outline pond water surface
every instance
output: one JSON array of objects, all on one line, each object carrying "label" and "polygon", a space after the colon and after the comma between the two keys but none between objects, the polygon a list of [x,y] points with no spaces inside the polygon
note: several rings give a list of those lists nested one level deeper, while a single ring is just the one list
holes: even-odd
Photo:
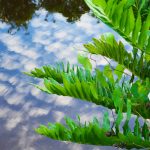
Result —
[{"label": "pond water surface", "polygon": [[[67,97],[64,97],[52,95],[48,95],[36,89],[29,84],[31,82],[37,83],[37,80],[26,76],[21,72],[25,71],[29,71],[33,68],[48,64],[55,65],[55,63],[61,61],[66,62],[68,61],[72,64],[77,62],[77,54],[83,49],[81,44],[91,41],[92,37],[97,37],[106,32],[114,32],[105,25],[93,17],[89,11],[83,0],[42,0],[38,1],[24,0],[0,0],[0,150],[71,150],[112,149],[109,147],[99,147],[60,142],[49,139],[36,134],[33,130],[41,124],[47,124],[49,121],[54,122],[58,121],[63,123],[63,116],[69,116],[75,119],[77,114],[81,115],[82,120],[90,121],[94,115],[100,119],[102,118],[102,114],[106,109],[87,102],[85,102]],[[95,58],[97,61],[97,65],[101,67],[108,63],[100,56]],[[120,37],[115,34],[118,39]]]}]

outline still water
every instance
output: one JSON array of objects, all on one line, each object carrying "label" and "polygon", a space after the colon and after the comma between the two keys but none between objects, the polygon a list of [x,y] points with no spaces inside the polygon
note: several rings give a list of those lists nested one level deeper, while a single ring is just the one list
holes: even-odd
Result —
[{"label": "still water", "polygon": [[[101,147],[89,146],[60,142],[49,139],[36,134],[33,130],[40,124],[47,124],[49,121],[54,122],[58,121],[63,122],[63,117],[67,115],[75,119],[77,114],[81,115],[82,120],[89,121],[93,116],[97,116],[100,120],[102,117],[102,113],[106,110],[105,108],[96,106],[96,105],[71,98],[45,94],[36,89],[29,84],[31,82],[37,83],[38,81],[22,74],[23,71],[28,71],[36,67],[48,64],[55,65],[55,63],[61,61],[66,62],[68,61],[72,64],[77,62],[76,58],[78,53],[83,49],[81,44],[91,41],[92,37],[97,37],[106,32],[114,32],[105,25],[93,17],[89,11],[83,0],[41,0],[37,1],[25,0],[0,0],[0,150],[85,150],[112,149],[109,147]],[[97,61],[97,65],[100,67],[108,63],[101,57],[96,57]],[[115,34],[118,39],[120,37]]]}]

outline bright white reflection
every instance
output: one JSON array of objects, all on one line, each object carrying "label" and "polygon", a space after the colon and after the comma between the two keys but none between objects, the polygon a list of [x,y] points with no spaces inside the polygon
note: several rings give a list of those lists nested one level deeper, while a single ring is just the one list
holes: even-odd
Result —
[{"label": "bright white reflection", "polygon": [[13,94],[7,95],[6,94],[5,98],[8,104],[13,105],[24,104],[24,94],[15,93],[11,93]]},{"label": "bright white reflection", "polygon": [[6,85],[2,84],[0,84],[0,96],[2,96],[8,91],[8,87]]},{"label": "bright white reflection", "polygon": [[47,111],[45,107],[45,109],[39,108],[32,108],[29,112],[29,116],[34,117],[47,115],[49,111],[47,108]]},{"label": "bright white reflection", "polygon": [[0,111],[0,118],[6,118],[8,114],[8,113],[10,110],[11,109],[4,107],[6,108],[1,108]]},{"label": "bright white reflection", "polygon": [[57,96],[55,101],[55,105],[60,106],[71,106],[73,102],[73,98],[69,97],[59,96],[60,97]]},{"label": "bright white reflection", "polygon": [[6,130],[12,131],[11,130],[13,129],[20,123],[24,120],[23,119],[22,113],[14,111],[9,111],[7,115],[6,124],[5,123]]}]

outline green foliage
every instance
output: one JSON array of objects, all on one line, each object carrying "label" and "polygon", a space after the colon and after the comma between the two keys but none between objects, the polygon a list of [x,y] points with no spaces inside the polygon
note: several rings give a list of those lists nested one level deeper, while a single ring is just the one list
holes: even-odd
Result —
[{"label": "green foliage", "polygon": [[140,125],[138,121],[138,118],[136,118],[134,129],[134,135],[138,137],[141,137]]},{"label": "green foliage", "polygon": [[[150,54],[150,49],[146,47],[149,47],[150,31],[150,9],[148,0],[142,0],[144,1],[138,0],[115,0],[117,1],[111,0],[105,0],[101,1],[97,0],[85,0],[85,1],[97,17],[116,31],[126,40],[130,43],[135,47],[148,54]],[[147,51],[144,50],[148,49],[147,50]]]},{"label": "green foliage", "polygon": [[127,100],[127,120],[128,122],[131,116],[131,101],[129,100]]},{"label": "green foliage", "polygon": [[[40,87],[36,85],[35,86],[41,90],[50,94],[54,94],[66,96],[69,96],[92,102],[98,105],[102,105],[111,109],[115,109],[114,108],[118,111],[126,111],[127,103],[127,99],[131,100],[132,102],[133,107],[132,111],[133,113],[139,115],[139,113],[142,117],[147,118],[150,116],[150,112],[149,108],[146,108],[146,104],[147,104],[149,100],[147,96],[150,90],[150,83],[148,79],[144,82],[140,82],[140,80],[136,81],[133,85],[129,85],[126,83],[121,82],[114,78],[112,71],[109,66],[105,66],[104,71],[101,71],[97,69],[96,70],[95,74],[93,74],[88,70],[84,69],[81,67],[70,67],[69,63],[68,62],[67,67],[63,67],[66,65],[58,65],[58,67],[54,68],[49,66],[44,66],[40,69],[36,69],[32,71],[30,72],[32,73],[27,73],[28,75],[44,79],[44,87]],[[60,66],[63,66],[62,69]]]},{"label": "green foliage", "polygon": [[109,116],[108,112],[105,112],[103,117],[103,121],[102,128],[107,131],[110,131],[110,127],[111,129],[110,124]]},{"label": "green foliage", "polygon": [[[124,135],[128,135],[131,131],[130,126],[129,128],[129,123],[131,116],[131,105],[132,107],[131,102],[130,100],[127,100],[127,115],[126,120],[123,126],[123,133]],[[145,137],[145,136],[144,135],[144,137]]]},{"label": "green foliage", "polygon": [[[116,69],[116,70],[121,70],[119,71],[123,72],[124,67],[131,71],[134,75],[138,76],[143,79],[148,78],[150,78],[150,69],[149,64],[150,66],[150,60],[148,63],[142,56],[140,59],[140,57],[137,53],[135,57],[132,55],[135,55],[128,52],[127,52],[122,42],[121,41],[117,42],[112,34],[106,34],[105,36],[103,35],[98,39],[93,38],[93,43],[86,44],[84,45],[86,49],[87,49],[89,53],[95,54],[99,54],[108,58],[112,59],[118,63],[119,63],[119,65]],[[121,77],[121,73],[119,77],[120,79]],[[119,73],[118,71],[116,72]]]},{"label": "green foliage", "polygon": [[150,138],[149,134],[150,134],[148,127],[146,123],[144,123],[142,130],[142,135],[145,139],[146,140],[148,141]]},{"label": "green foliage", "polygon": [[92,70],[92,65],[89,59],[87,58],[89,57],[83,57],[82,55],[78,55],[78,62],[83,65],[84,68],[90,71]]},{"label": "green foliage", "polygon": [[[147,135],[149,134],[146,123],[141,127],[140,127],[139,126],[138,120],[135,121],[134,131],[132,133],[131,130],[125,135],[119,131],[118,130],[118,135],[115,130],[111,130],[111,127],[110,122],[108,117],[108,113],[105,113],[104,116],[103,124],[101,126],[99,122],[95,117],[92,122],[86,123],[84,125],[80,123],[80,121],[75,122],[75,121],[69,118],[66,118],[66,124],[65,126],[59,123],[52,124],[50,123],[49,122],[48,126],[43,125],[39,126],[36,130],[37,133],[48,137],[56,140],[67,141],[68,141],[85,144],[100,145],[104,145],[115,146],[123,148],[131,149],[132,148],[149,148],[150,146],[150,139]],[[143,138],[140,136],[136,136],[142,133],[138,131],[141,128],[143,132]],[[126,129],[123,129],[124,133]]]},{"label": "green foliage", "polygon": [[115,69],[114,74],[116,74],[118,78],[118,81],[121,79],[124,71],[125,67],[119,64],[118,64],[116,68]]}]

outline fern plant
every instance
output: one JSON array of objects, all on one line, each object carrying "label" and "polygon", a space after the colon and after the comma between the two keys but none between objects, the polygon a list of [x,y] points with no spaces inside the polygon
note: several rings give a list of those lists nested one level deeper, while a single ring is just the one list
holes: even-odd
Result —
[{"label": "fern plant", "polygon": [[[116,116],[111,124],[108,112],[105,113],[101,125],[98,119],[94,118],[93,122],[82,124],[79,116],[77,122],[69,118],[66,118],[66,126],[59,123],[53,124],[49,122],[48,126],[42,125],[36,129],[36,132],[50,138],[65,141],[69,141],[86,144],[101,145],[108,145],[129,148],[150,148],[150,131],[149,126],[146,120],[150,118],[150,100],[148,96],[150,92],[150,5],[149,0],[84,0],[98,18],[106,24],[113,28],[116,31],[132,46],[132,52],[128,52],[121,41],[117,42],[112,34],[103,35],[98,39],[93,38],[93,43],[89,43],[84,45],[88,53],[93,54],[100,55],[113,60],[119,64],[115,67],[108,65],[104,67],[103,71],[101,71],[97,68],[92,70],[92,66],[88,57],[80,56],[79,55],[78,60],[82,65],[82,67],[72,66],[68,63],[66,67],[63,63],[59,64],[55,67],[49,66],[44,66],[41,68],[37,68],[26,74],[30,76],[42,79],[44,82],[43,87],[36,85],[32,85],[49,94],[54,94],[66,96],[69,96],[94,103],[98,105],[102,105],[110,109],[115,109]],[[129,124],[132,114],[137,116],[135,121],[133,131],[130,127]],[[123,70],[128,69],[132,74],[131,79],[126,78],[127,74]],[[123,113],[126,113],[126,117],[121,130],[121,126],[123,118]],[[143,117],[144,124],[140,126],[139,117]]]}]

